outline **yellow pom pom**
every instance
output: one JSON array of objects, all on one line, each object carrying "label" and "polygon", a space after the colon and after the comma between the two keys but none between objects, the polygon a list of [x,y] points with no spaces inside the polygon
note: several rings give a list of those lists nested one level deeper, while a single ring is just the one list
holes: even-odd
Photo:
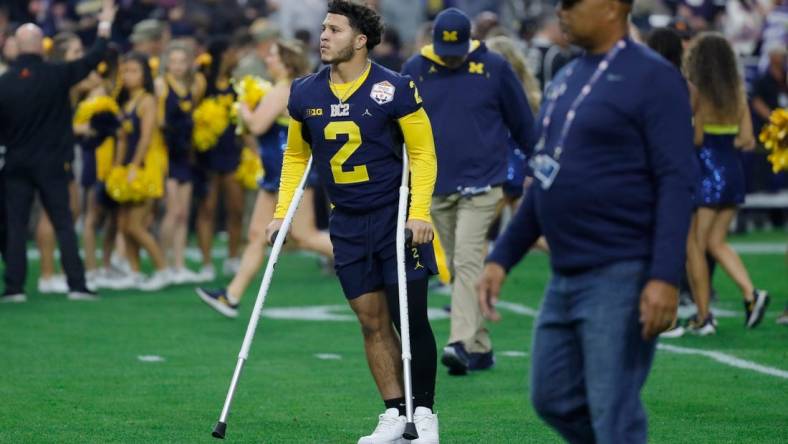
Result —
[{"label": "yellow pom pom", "polygon": [[241,153],[241,157],[239,165],[235,172],[234,177],[246,190],[256,190],[258,187],[258,183],[263,175],[263,169],[261,161],[258,155],[252,148],[244,147]]},{"label": "yellow pom pom", "polygon": [[767,158],[772,165],[773,170],[775,173],[788,170],[788,109],[781,108],[773,111],[770,116],[768,124],[764,126],[759,135],[759,140],[771,154]]},{"label": "yellow pom pom", "polygon": [[237,124],[236,131],[237,135],[243,134],[246,130],[243,120],[239,118],[239,112],[241,104],[245,104],[249,110],[253,110],[257,107],[267,93],[272,89],[273,85],[269,82],[259,77],[250,75],[246,75],[239,81],[233,80],[233,87],[237,96],[237,100],[233,105],[231,117],[233,123]]},{"label": "yellow pom pom", "polygon": [[53,48],[54,44],[53,39],[49,37],[44,37],[42,40],[42,45],[44,53],[45,54],[50,54]]},{"label": "yellow pom pom", "polygon": [[120,110],[119,106],[115,100],[108,96],[99,96],[81,101],[75,113],[73,122],[74,126],[88,124],[94,115],[105,112],[109,112],[119,116],[120,114]]},{"label": "yellow pom pom", "polygon": [[225,130],[229,124],[229,109],[214,98],[207,98],[201,102],[199,106],[193,111],[194,130],[193,128],[192,138],[194,145],[198,151],[204,152],[214,147],[218,141],[218,139]]},{"label": "yellow pom pom", "polygon": [[158,74],[160,65],[160,60],[159,58],[154,56],[155,57],[150,57],[148,61],[149,67],[153,75],[155,76]]},{"label": "yellow pom pom", "polygon": [[195,62],[198,66],[205,67],[209,67],[212,63],[212,56],[208,53],[203,53],[196,57]]}]

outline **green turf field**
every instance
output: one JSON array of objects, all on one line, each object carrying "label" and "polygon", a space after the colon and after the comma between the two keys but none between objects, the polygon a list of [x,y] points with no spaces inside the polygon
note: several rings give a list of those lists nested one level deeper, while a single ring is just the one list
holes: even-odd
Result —
[{"label": "green turf field", "polygon": [[[204,305],[187,285],[152,294],[104,291],[101,302],[68,302],[64,297],[32,294],[27,304],[0,304],[0,443],[162,443],[209,443],[211,430],[219,414],[257,290],[248,291],[239,320],[227,320]],[[227,437],[229,442],[280,443],[352,443],[372,429],[382,408],[365,362],[359,330],[345,304],[336,279],[320,275],[316,259],[290,253],[281,259],[268,300],[267,308],[334,306],[326,309],[344,321],[313,321],[263,318],[230,417]],[[788,327],[775,325],[775,319],[788,300],[785,254],[743,255],[756,285],[770,289],[773,299],[764,323],[755,331],[744,331],[738,292],[723,273],[718,272],[714,283],[722,298],[716,307],[735,312],[735,317],[719,317],[719,333],[714,337],[673,339],[662,343],[694,350],[712,350],[783,372],[775,376],[718,362],[707,356],[659,351],[644,396],[650,416],[650,439],[656,443],[695,442],[711,443],[786,442],[788,433]],[[558,437],[539,420],[527,401],[531,316],[503,309],[504,321],[491,327],[498,357],[495,370],[465,377],[450,377],[439,367],[437,405],[443,443],[557,443]],[[514,311],[537,307],[548,272],[546,255],[533,255],[515,270],[504,291],[504,300],[517,304]],[[447,337],[448,319],[433,321],[440,346]],[[435,294],[430,305],[438,309],[449,302],[448,297]],[[142,362],[140,356],[162,356],[163,362]],[[330,354],[333,359],[318,359],[317,354]],[[32,277],[28,289],[35,289]]]}]

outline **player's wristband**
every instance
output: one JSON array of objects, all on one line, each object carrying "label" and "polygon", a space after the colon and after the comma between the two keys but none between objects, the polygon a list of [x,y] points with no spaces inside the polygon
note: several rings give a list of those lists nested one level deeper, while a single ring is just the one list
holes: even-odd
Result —
[{"label": "player's wristband", "polygon": [[111,29],[112,23],[109,21],[100,21],[98,25],[98,31],[101,32],[109,32]]}]

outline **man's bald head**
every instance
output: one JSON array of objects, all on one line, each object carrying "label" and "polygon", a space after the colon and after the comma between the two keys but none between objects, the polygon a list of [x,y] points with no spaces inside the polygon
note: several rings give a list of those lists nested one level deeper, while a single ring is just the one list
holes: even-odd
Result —
[{"label": "man's bald head", "polygon": [[20,54],[32,54],[43,55],[43,32],[38,26],[32,23],[27,23],[18,28],[15,34]]}]

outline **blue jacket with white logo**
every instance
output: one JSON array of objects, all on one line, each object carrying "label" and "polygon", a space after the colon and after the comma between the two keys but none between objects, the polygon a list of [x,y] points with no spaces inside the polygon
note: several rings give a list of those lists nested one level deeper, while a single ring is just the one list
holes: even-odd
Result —
[{"label": "blue jacket with white logo", "polygon": [[438,173],[434,195],[445,195],[456,193],[459,189],[502,185],[506,180],[510,147],[507,142],[510,135],[525,153],[530,153],[533,144],[534,120],[521,84],[507,61],[500,56],[489,51],[483,43],[473,41],[467,60],[458,69],[449,69],[435,53],[432,45],[425,46],[419,55],[412,57],[404,66],[403,73],[409,75],[416,82],[433,129],[438,165]]}]

